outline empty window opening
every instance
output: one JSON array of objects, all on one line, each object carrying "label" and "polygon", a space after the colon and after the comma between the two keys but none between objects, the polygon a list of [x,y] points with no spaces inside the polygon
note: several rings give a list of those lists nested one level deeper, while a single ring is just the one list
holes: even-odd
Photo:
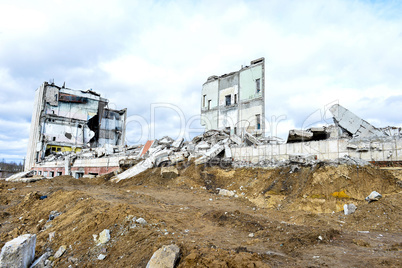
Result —
[{"label": "empty window opening", "polygon": [[207,106],[206,105],[206,95],[203,95],[202,106],[203,107]]},{"label": "empty window opening", "polygon": [[75,174],[75,178],[78,179],[83,177],[84,173],[85,172],[76,172]]},{"label": "empty window opening", "polygon": [[60,171],[58,171],[57,174],[57,176],[62,176],[62,172]]},{"label": "empty window opening", "polygon": [[56,141],[56,137],[52,137],[54,138],[51,140]]},{"label": "empty window opening", "polygon": [[237,104],[237,94],[234,94],[234,104]]},{"label": "empty window opening", "polygon": [[234,134],[237,135],[237,127],[234,127]]},{"label": "empty window opening", "polygon": [[256,79],[256,93],[259,93],[261,90],[261,80],[260,79]]},{"label": "empty window opening", "polygon": [[50,171],[50,177],[54,177],[54,171]]},{"label": "empty window opening", "polygon": [[208,100],[208,110],[212,109],[211,108],[211,100]]},{"label": "empty window opening", "polygon": [[261,122],[260,119],[261,121],[260,114],[257,114],[256,117],[256,126],[258,130],[261,129]]},{"label": "empty window opening", "polygon": [[41,175],[42,175],[42,171],[39,171],[38,174]]},{"label": "empty window opening", "polygon": [[231,95],[227,95],[225,96],[225,100],[226,106],[232,105],[231,104]]}]

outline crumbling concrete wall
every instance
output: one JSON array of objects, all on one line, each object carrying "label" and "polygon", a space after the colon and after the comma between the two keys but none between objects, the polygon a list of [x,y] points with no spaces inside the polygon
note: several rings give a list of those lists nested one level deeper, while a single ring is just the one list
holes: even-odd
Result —
[{"label": "crumbling concrete wall", "polygon": [[380,140],[352,140],[346,139],[313,141],[307,142],[279,144],[280,145],[270,144],[257,146],[241,147],[231,146],[233,161],[242,161],[256,164],[261,161],[270,160],[288,160],[290,155],[296,155],[300,154],[311,155],[316,155],[318,160],[334,160],[343,157],[347,155],[351,157],[358,158],[368,161],[402,161],[402,139],[398,138],[387,138]]}]

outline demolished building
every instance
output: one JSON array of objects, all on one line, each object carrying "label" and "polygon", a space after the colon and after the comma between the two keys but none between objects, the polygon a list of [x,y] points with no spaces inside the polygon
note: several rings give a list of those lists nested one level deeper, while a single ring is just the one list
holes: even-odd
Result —
[{"label": "demolished building", "polygon": [[[96,148],[104,148],[104,150],[114,150],[110,148],[124,146],[125,136],[126,109],[118,110],[108,108],[108,100],[102,97],[97,93],[91,90],[76,90],[58,86],[53,83],[44,82],[35,92],[34,108],[32,116],[29,140],[25,168],[26,172],[32,169],[36,170],[39,175],[51,176],[71,174],[69,167],[75,156],[71,157],[65,157],[73,153],[85,152],[85,150],[92,150]],[[64,162],[68,163],[61,166],[52,161],[62,156]]]},{"label": "demolished building", "polygon": [[204,133],[195,137],[190,142],[180,138],[176,140],[166,136],[158,140],[149,140],[143,145],[128,146],[124,144],[125,137],[126,109],[116,111],[107,107],[108,101],[92,90],[83,91],[70,89],[45,82],[36,91],[25,170],[24,174],[14,175],[11,179],[18,178],[22,176],[29,180],[37,180],[33,176],[52,177],[63,175],[71,175],[78,179],[84,175],[94,176],[114,172],[112,180],[117,182],[134,176],[150,168],[170,166],[180,163],[194,161],[195,165],[216,164],[232,165],[236,167],[248,166],[263,167],[275,167],[283,165],[311,165],[327,161],[337,164],[346,163],[359,165],[370,162],[385,165],[402,165],[402,129],[398,127],[377,128],[338,104],[333,105],[329,109],[333,116],[334,124],[303,129],[290,130],[287,143],[275,137],[264,137],[265,93],[264,70],[264,57],[251,62],[250,66],[243,67],[237,72],[208,78],[202,89],[201,118],[206,129]]},{"label": "demolished building", "polygon": [[233,72],[219,76],[210,76],[204,84],[202,88],[201,111],[201,125],[205,126],[205,130],[216,129],[223,129],[228,131],[232,134],[241,135],[246,131],[255,136],[264,136],[265,128],[265,58],[260,58],[250,62],[249,66],[242,67],[239,71]]}]

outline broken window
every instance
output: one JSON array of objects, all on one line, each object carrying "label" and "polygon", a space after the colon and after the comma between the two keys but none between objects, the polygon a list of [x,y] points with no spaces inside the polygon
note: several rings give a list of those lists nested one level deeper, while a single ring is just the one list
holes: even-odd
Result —
[{"label": "broken window", "polygon": [[234,104],[237,104],[237,94],[234,94]]},{"label": "broken window", "polygon": [[41,175],[42,175],[42,171],[39,171],[38,174]]},{"label": "broken window", "polygon": [[211,108],[211,100],[208,100],[208,110],[212,109]]},{"label": "broken window", "polygon": [[202,106],[203,107],[205,107],[206,103],[206,95],[203,95]]},{"label": "broken window", "polygon": [[257,114],[256,117],[256,126],[258,130],[261,129],[261,122],[260,119],[261,121],[260,114]]},{"label": "broken window", "polygon": [[44,177],[47,177],[48,176],[48,172],[46,171],[44,171],[43,174]]},{"label": "broken window", "polygon": [[232,105],[231,104],[231,95],[227,95],[225,96],[225,100],[226,106]]},{"label": "broken window", "polygon": [[50,177],[54,177],[54,171],[50,171]]},{"label": "broken window", "polygon": [[75,174],[75,178],[78,179],[82,177],[83,177],[84,173],[85,172],[76,172]]},{"label": "broken window", "polygon": [[62,176],[62,172],[58,171],[57,174],[57,176]]},{"label": "broken window", "polygon": [[259,93],[261,90],[261,80],[260,79],[256,79],[256,93]]}]

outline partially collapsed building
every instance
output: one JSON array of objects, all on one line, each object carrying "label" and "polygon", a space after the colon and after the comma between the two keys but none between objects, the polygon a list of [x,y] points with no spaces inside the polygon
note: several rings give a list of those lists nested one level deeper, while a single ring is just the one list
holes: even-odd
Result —
[{"label": "partially collapsed building", "polygon": [[[44,82],[35,92],[34,108],[32,116],[30,134],[26,160],[25,170],[38,169],[41,163],[53,160],[59,155],[66,155],[72,152],[77,153],[87,149],[91,149],[105,147],[124,146],[125,136],[125,131],[126,109],[120,110],[116,110],[108,108],[108,100],[102,97],[97,93],[91,90],[74,90],[69,88],[57,86],[53,83]],[[52,168],[52,175],[61,175],[67,174],[65,170],[59,169],[55,172]],[[38,170],[38,173],[47,172],[42,169]]]},{"label": "partially collapsed building", "polygon": [[[201,118],[206,131],[189,141],[179,138],[175,140],[166,136],[159,140],[150,140],[144,145],[125,145],[126,109],[116,110],[108,108],[108,101],[92,90],[75,90],[44,82],[36,91],[26,163],[25,173],[11,176],[10,180],[22,178],[30,181],[35,174],[41,177],[52,177],[62,175],[71,175],[77,178],[84,176],[93,176],[109,173],[113,176],[112,180],[117,182],[134,176],[150,168],[171,166],[180,163],[194,161],[195,165],[216,164],[232,165],[236,167],[248,166],[265,167],[276,167],[286,165],[315,165],[319,163],[364,165],[370,163],[382,165],[402,165],[402,127],[377,128],[337,103],[329,108],[334,124],[303,129],[290,130],[287,142],[273,137],[264,137],[265,100],[264,57],[250,62],[250,66],[242,67],[239,71],[219,76],[210,76],[202,88],[201,107]],[[171,174],[179,174],[175,171],[167,171]]]},{"label": "partially collapsed building", "polygon": [[226,130],[232,134],[241,135],[246,131],[254,136],[263,136],[265,131],[265,61],[263,57],[250,62],[249,66],[242,67],[239,71],[233,72],[219,76],[210,76],[204,84],[202,88],[201,111],[201,124],[205,126],[205,130],[216,129],[221,129]]}]

